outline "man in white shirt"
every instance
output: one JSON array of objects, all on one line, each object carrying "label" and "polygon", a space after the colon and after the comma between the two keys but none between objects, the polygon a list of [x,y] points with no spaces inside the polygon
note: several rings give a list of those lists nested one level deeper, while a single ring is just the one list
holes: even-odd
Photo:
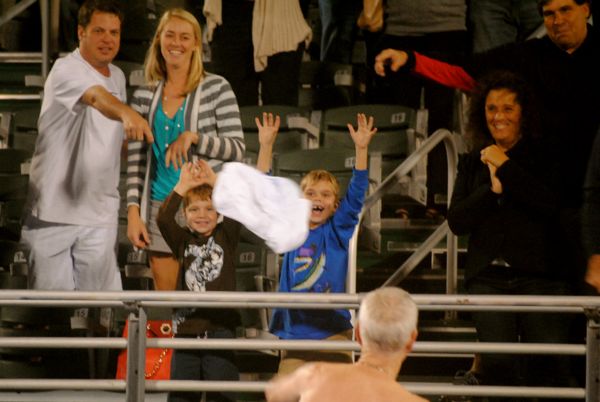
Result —
[{"label": "man in white shirt", "polygon": [[425,399],[411,393],[399,384],[396,380],[402,364],[411,350],[417,335],[418,309],[408,293],[401,289],[393,287],[384,287],[368,293],[362,301],[355,330],[356,338],[361,346],[360,359],[355,364],[341,363],[312,363],[306,364],[290,374],[277,378],[268,385],[265,392],[267,402],[311,402],[315,401],[342,402],[387,402],[392,401],[415,402],[425,402]]},{"label": "man in white shirt", "polygon": [[56,61],[46,81],[38,126],[39,133],[31,165],[28,200],[21,241],[30,249],[29,270],[30,287],[36,289],[69,290],[121,290],[122,286],[115,254],[119,204],[118,184],[120,165],[120,153],[125,133],[129,139],[154,141],[148,122],[126,104],[126,82],[123,72],[111,63],[119,51],[122,15],[115,0],[87,0],[79,9],[78,24],[79,49]]}]

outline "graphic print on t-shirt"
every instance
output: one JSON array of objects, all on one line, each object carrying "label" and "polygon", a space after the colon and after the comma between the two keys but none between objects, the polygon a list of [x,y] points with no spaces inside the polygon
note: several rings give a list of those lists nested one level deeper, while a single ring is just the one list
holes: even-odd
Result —
[{"label": "graphic print on t-shirt", "polygon": [[321,253],[317,258],[313,258],[317,247],[312,244],[310,248],[302,247],[299,251],[298,256],[294,260],[295,265],[292,290],[294,291],[311,290],[323,274],[326,261],[325,253]]},{"label": "graphic print on t-shirt", "polygon": [[184,257],[192,256],[196,257],[189,266],[185,273],[185,281],[189,290],[194,291],[206,291],[206,283],[214,280],[219,277],[223,266],[223,259],[224,253],[222,247],[215,242],[212,236],[205,245],[200,246],[193,244],[188,245],[184,253]]}]

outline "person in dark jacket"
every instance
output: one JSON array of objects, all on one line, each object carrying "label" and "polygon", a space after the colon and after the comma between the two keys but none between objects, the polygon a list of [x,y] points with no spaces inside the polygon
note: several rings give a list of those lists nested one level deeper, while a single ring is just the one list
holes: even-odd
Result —
[{"label": "person in dark jacket", "polygon": [[[448,224],[456,235],[470,235],[465,268],[466,289],[469,294],[523,295],[564,295],[569,293],[569,286],[553,263],[555,249],[553,235],[557,220],[558,203],[556,193],[554,161],[536,143],[538,135],[538,121],[534,98],[525,81],[515,74],[504,71],[497,71],[483,77],[471,100],[469,122],[469,131],[474,143],[473,151],[461,157],[455,186],[448,215]],[[569,329],[563,316],[556,314],[493,312],[486,311],[473,314],[479,340],[483,342],[512,342],[559,343],[568,341]],[[522,375],[527,385],[539,385],[554,386],[565,385],[568,378],[568,361],[561,357],[527,357],[522,360],[521,370],[516,368],[514,355],[486,355],[481,356],[481,382],[485,384],[519,384]]]},{"label": "person in dark jacket", "polygon": [[[542,118],[542,136],[548,150],[558,162],[560,230],[556,230],[556,236],[561,238],[563,252],[560,256],[564,270],[569,270],[574,283],[581,287],[585,267],[585,261],[581,239],[580,217],[582,202],[582,189],[593,140],[600,124],[600,97],[595,95],[600,92],[600,53],[597,30],[587,22],[591,12],[591,0],[538,0],[538,7],[548,34],[541,38],[494,48],[484,53],[474,55],[459,66],[447,64],[424,56],[418,53],[392,49],[383,50],[376,58],[375,69],[378,74],[387,75],[402,68],[449,86],[471,92],[477,78],[492,70],[505,69],[521,75],[531,86],[540,101],[540,114]],[[577,292],[583,292],[586,288],[580,287]]]}]

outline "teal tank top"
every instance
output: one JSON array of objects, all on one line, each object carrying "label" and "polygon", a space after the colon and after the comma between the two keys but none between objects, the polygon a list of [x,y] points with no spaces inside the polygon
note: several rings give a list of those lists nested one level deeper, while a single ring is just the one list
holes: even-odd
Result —
[{"label": "teal tank top", "polygon": [[176,170],[172,164],[167,168],[165,164],[166,154],[169,144],[173,143],[184,130],[184,113],[186,101],[185,100],[173,118],[169,118],[164,112],[161,101],[160,101],[155,114],[153,129],[155,140],[152,146],[153,154],[153,165],[153,180],[151,186],[151,200],[164,201],[179,180],[180,170]]}]

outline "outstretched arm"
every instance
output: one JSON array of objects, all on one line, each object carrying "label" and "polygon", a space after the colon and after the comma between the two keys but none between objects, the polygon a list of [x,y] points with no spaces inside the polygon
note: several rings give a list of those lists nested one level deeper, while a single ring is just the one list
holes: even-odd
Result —
[{"label": "outstretched arm", "polygon": [[376,56],[375,61],[374,69],[377,74],[383,77],[385,76],[385,69],[386,65],[389,65],[392,72],[396,72],[403,66],[407,63],[409,56],[405,51],[393,49],[385,49]]},{"label": "outstretched arm", "polygon": [[357,127],[356,131],[351,124],[348,124],[349,131],[355,145],[356,157],[355,168],[358,170],[367,170],[368,154],[368,146],[372,138],[378,130],[372,126],[375,124],[372,116],[367,118],[365,114],[359,113],[357,116]]},{"label": "outstretched arm", "polygon": [[123,103],[103,87],[99,85],[95,85],[86,90],[81,98],[84,103],[96,109],[110,119],[121,121],[128,139],[142,141],[144,139],[151,144],[154,140],[152,132],[147,121],[129,106]]},{"label": "outstretched arm", "polygon": [[262,123],[258,117],[255,118],[255,122],[258,128],[259,144],[260,144],[258,157],[257,160],[257,169],[265,173],[270,172],[272,161],[272,151],[278,132],[280,125],[280,118],[278,115],[274,117],[272,113],[263,112]]}]

